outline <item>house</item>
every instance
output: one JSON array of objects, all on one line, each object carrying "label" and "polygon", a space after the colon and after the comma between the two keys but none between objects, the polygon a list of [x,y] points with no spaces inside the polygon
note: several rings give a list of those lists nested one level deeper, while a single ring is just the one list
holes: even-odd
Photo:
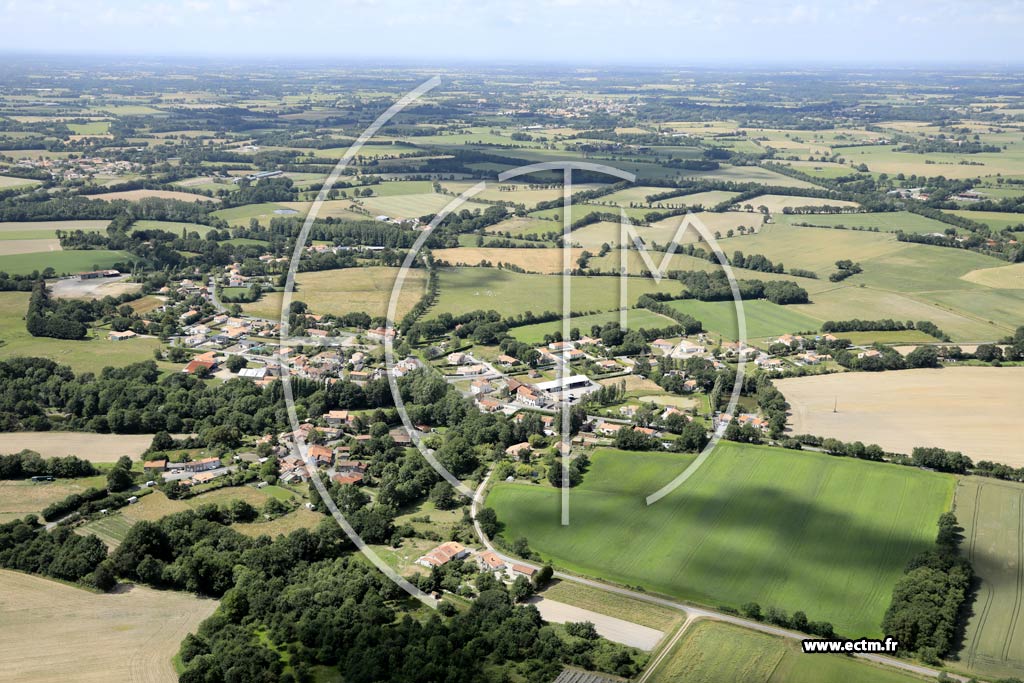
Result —
[{"label": "house", "polygon": [[539,405],[541,399],[537,393],[530,387],[526,385],[520,385],[516,391],[516,400],[525,405],[535,407]]},{"label": "house", "polygon": [[512,563],[511,568],[512,574],[515,576],[523,576],[529,579],[532,579],[537,570],[535,568],[525,565]]},{"label": "house", "polygon": [[496,360],[498,364],[506,366],[512,366],[517,364],[518,360],[515,358],[505,354],[500,354]]},{"label": "house", "polygon": [[214,368],[214,363],[210,362],[196,360],[192,360],[183,368],[182,372],[189,374],[198,374],[204,371],[208,372],[212,372]]},{"label": "house", "polygon": [[876,349],[871,349],[857,354],[857,359],[870,358],[874,358],[882,356],[881,352]]},{"label": "house", "polygon": [[123,331],[111,331],[107,336],[108,340],[113,341],[122,341],[133,338],[138,336],[136,333],[130,330]]},{"label": "house", "polygon": [[423,556],[416,560],[416,564],[430,568],[437,566],[442,566],[452,560],[462,559],[469,555],[470,551],[460,543],[453,541],[449,541],[438,546]]},{"label": "house", "polygon": [[706,347],[702,345],[693,343],[687,340],[682,340],[672,353],[671,355],[675,358],[685,359],[697,355],[701,355],[706,353]]},{"label": "house", "polygon": [[487,394],[493,392],[494,388],[488,380],[484,379],[473,380],[470,389],[471,395]]},{"label": "house", "polygon": [[508,568],[506,562],[499,557],[495,552],[487,550],[475,556],[478,565],[482,571],[503,572]]},{"label": "house", "polygon": [[463,365],[458,368],[457,374],[461,376],[470,376],[484,374],[488,371],[485,365],[479,364],[474,364],[470,365]]},{"label": "house", "polygon": [[547,346],[548,350],[555,353],[559,353],[576,348],[574,342],[569,341],[550,342]]},{"label": "house", "polygon": [[597,423],[594,430],[597,433],[606,436],[612,436],[618,433],[624,426],[624,425],[616,423],[612,423],[602,420]]},{"label": "house", "polygon": [[609,359],[603,359],[598,361],[597,361],[596,365],[602,370],[609,372],[617,371],[623,368],[616,361]]},{"label": "house", "polygon": [[201,472],[191,476],[191,484],[203,484],[225,474],[225,472]]},{"label": "house", "polygon": [[492,413],[501,409],[502,405],[501,403],[493,399],[480,396],[477,396],[477,403],[481,411],[488,413]]},{"label": "house", "polygon": [[755,414],[745,413],[738,416],[737,421],[741,426],[749,425],[763,431],[768,429],[769,424],[767,420]]},{"label": "house", "polygon": [[364,474],[361,472],[352,472],[354,473],[340,474],[335,474],[331,479],[341,485],[356,485],[361,483],[364,478]]},{"label": "house", "polygon": [[316,444],[308,446],[307,451],[309,457],[315,460],[318,466],[319,465],[329,466],[333,458],[333,453],[331,449],[325,446]]},{"label": "house", "polygon": [[198,472],[206,471],[218,468],[222,465],[219,458],[215,457],[210,457],[201,460],[175,463],[166,463],[166,469],[173,471]]},{"label": "house", "polygon": [[507,448],[505,452],[507,456],[515,457],[519,457],[521,453],[525,451],[528,453],[532,452],[532,448],[529,442],[520,442],[522,443],[515,444]]},{"label": "house", "polygon": [[162,471],[166,469],[168,461],[165,459],[159,459],[157,460],[145,461],[142,467],[146,470],[153,470]]},{"label": "house", "polygon": [[329,410],[324,416],[325,423],[332,427],[339,427],[351,425],[353,419],[348,410]]},{"label": "house", "polygon": [[664,339],[659,338],[650,343],[652,348],[661,351],[666,355],[672,352],[676,345],[672,342]]},{"label": "house", "polygon": [[468,357],[465,353],[459,352],[454,352],[447,355],[447,360],[448,364],[453,365],[461,365],[465,363],[469,362]]}]

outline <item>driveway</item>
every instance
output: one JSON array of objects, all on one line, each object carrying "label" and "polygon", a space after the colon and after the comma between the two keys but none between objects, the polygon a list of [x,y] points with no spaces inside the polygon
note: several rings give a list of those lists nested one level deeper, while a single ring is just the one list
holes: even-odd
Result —
[{"label": "driveway", "polygon": [[545,598],[541,596],[533,596],[526,602],[536,606],[544,619],[550,622],[559,623],[588,621],[593,623],[598,633],[609,640],[646,651],[652,651],[665,634],[661,631],[620,619]]}]

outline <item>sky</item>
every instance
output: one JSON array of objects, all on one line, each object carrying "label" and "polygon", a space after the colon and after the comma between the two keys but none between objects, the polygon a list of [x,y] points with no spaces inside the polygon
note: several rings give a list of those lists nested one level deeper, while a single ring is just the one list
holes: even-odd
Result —
[{"label": "sky", "polygon": [[0,0],[1,53],[294,58],[331,58],[380,61],[550,63],[617,65],[784,64],[974,64],[1015,65],[1024,63],[1024,0],[682,0],[318,0]]}]

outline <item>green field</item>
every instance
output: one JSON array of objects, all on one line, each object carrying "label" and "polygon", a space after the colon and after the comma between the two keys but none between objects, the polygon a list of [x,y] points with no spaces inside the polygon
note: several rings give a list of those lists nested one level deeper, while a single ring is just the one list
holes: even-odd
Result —
[{"label": "green field", "polygon": [[24,317],[28,308],[29,292],[0,292],[0,349],[0,359],[22,356],[45,357],[70,366],[77,372],[98,372],[108,366],[121,366],[153,359],[154,350],[160,346],[159,340],[150,338],[136,339],[120,342],[108,341],[104,330],[93,330],[87,340],[73,341],[30,336],[25,326]]},{"label": "green field", "polygon": [[1024,597],[1024,485],[976,477],[966,477],[959,482],[956,495],[956,510],[959,523],[964,528],[962,550],[967,553],[976,574],[980,579],[980,585],[967,626],[964,647],[959,653],[960,661],[956,665],[973,674],[995,677],[1019,676],[1024,669],[1024,616],[1022,606]]},{"label": "green field", "polygon": [[[532,310],[536,314],[546,311],[561,312],[562,303],[562,275],[521,274],[499,269],[466,267],[462,268],[445,268],[440,271],[440,296],[428,315],[448,312],[457,315],[477,310],[500,310],[505,317]],[[619,279],[615,277],[576,277],[571,282],[573,301],[572,310],[583,313],[617,310],[619,306]],[[657,291],[665,291],[679,294],[682,285],[676,281],[663,280],[660,284],[649,278],[630,278],[627,304],[633,304],[641,294]]]},{"label": "green field", "polygon": [[[788,306],[783,306],[764,300],[745,300],[743,304],[748,339],[779,336],[788,333],[818,331],[822,322]],[[738,339],[737,316],[734,301],[707,302],[691,300],[668,301],[669,306],[678,311],[688,314],[701,321],[705,330],[720,334],[729,339]]]},{"label": "green field", "polygon": [[[438,213],[457,197],[448,195],[431,193],[384,196],[377,196],[361,198],[360,202],[365,209],[371,212],[373,216],[381,215],[401,219],[417,218]],[[456,211],[468,210],[472,211],[478,209],[482,211],[486,209],[488,205],[470,201],[458,205]]]},{"label": "green field", "polygon": [[0,190],[4,190],[23,187],[29,187],[41,184],[38,180],[0,175]]},{"label": "green field", "polygon": [[137,230],[161,230],[173,233],[177,236],[181,235],[183,229],[188,233],[196,232],[202,237],[213,228],[209,226],[191,223],[149,220],[137,220],[132,225],[133,232]]},{"label": "green field", "polygon": [[[562,331],[562,320],[548,322],[511,328],[508,332],[520,341],[528,343],[539,343],[543,341],[545,335]],[[628,309],[627,314],[628,328],[633,329],[659,329],[678,324],[671,319],[644,309]],[[582,334],[590,334],[590,328],[594,325],[603,325],[609,322],[619,322],[621,314],[617,311],[577,317],[570,320],[570,327],[579,329]]]},{"label": "green field", "polygon": [[85,232],[98,232],[104,230],[110,223],[106,220],[82,220],[80,221],[52,221],[30,222],[0,222],[0,240],[52,239],[56,237],[57,230],[68,231],[81,230]]},{"label": "green field", "polygon": [[791,683],[910,683],[924,680],[913,675],[841,655],[805,655],[797,642],[733,625],[711,621],[700,621],[692,625],[649,679],[649,683]]},{"label": "green field", "polygon": [[560,525],[560,495],[554,488],[502,483],[495,486],[487,499],[504,525],[505,538],[527,537],[531,549],[565,569],[705,604],[737,607],[750,600],[789,611],[804,610],[812,620],[830,620],[841,635],[876,636],[894,584],[909,559],[932,545],[938,516],[950,507],[955,479],[948,475],[812,453],[722,442],[708,461],[684,485],[651,507],[643,499],[684,469],[690,458],[676,455],[596,452],[583,484],[571,491],[570,526]]},{"label": "green field", "polygon": [[1024,214],[1005,212],[988,212],[965,210],[947,210],[946,212],[951,214],[969,219],[987,225],[993,229],[997,230],[1001,230],[1008,227],[1018,229],[1024,224]]},{"label": "green field", "polygon": [[951,226],[939,221],[906,211],[884,212],[841,214],[791,215],[778,216],[774,220],[791,225],[804,224],[813,226],[832,227],[842,226],[848,228],[852,227],[875,229],[885,232],[893,232],[902,231],[906,233],[926,234],[935,232],[942,233]]},{"label": "green field", "polygon": [[132,261],[135,257],[130,253],[123,251],[99,250],[69,250],[67,251],[51,251],[4,255],[0,256],[0,270],[12,274],[29,274],[35,271],[41,272],[48,267],[52,267],[57,274],[71,274],[110,267],[119,262],[123,263]]},{"label": "green field", "polygon": [[[255,218],[265,226],[269,225],[270,220],[277,217],[285,217],[300,218],[304,217],[309,208],[310,204],[301,202],[286,202],[282,203],[266,203],[245,205],[216,211],[211,214],[223,219],[233,226],[248,227],[251,219]],[[294,211],[298,213],[275,213],[281,211]]]}]

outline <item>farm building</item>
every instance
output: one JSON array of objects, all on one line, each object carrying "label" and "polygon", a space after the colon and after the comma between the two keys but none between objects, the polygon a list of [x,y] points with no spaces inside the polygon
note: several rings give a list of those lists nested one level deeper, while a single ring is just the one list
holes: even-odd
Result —
[{"label": "farm building", "polygon": [[107,338],[111,341],[124,341],[138,336],[136,333],[130,330],[126,330],[124,331],[112,331],[108,333]]},{"label": "farm building", "polygon": [[443,565],[454,559],[462,559],[469,555],[470,551],[460,543],[453,541],[449,541],[438,546],[417,560],[415,563],[429,568]]}]

